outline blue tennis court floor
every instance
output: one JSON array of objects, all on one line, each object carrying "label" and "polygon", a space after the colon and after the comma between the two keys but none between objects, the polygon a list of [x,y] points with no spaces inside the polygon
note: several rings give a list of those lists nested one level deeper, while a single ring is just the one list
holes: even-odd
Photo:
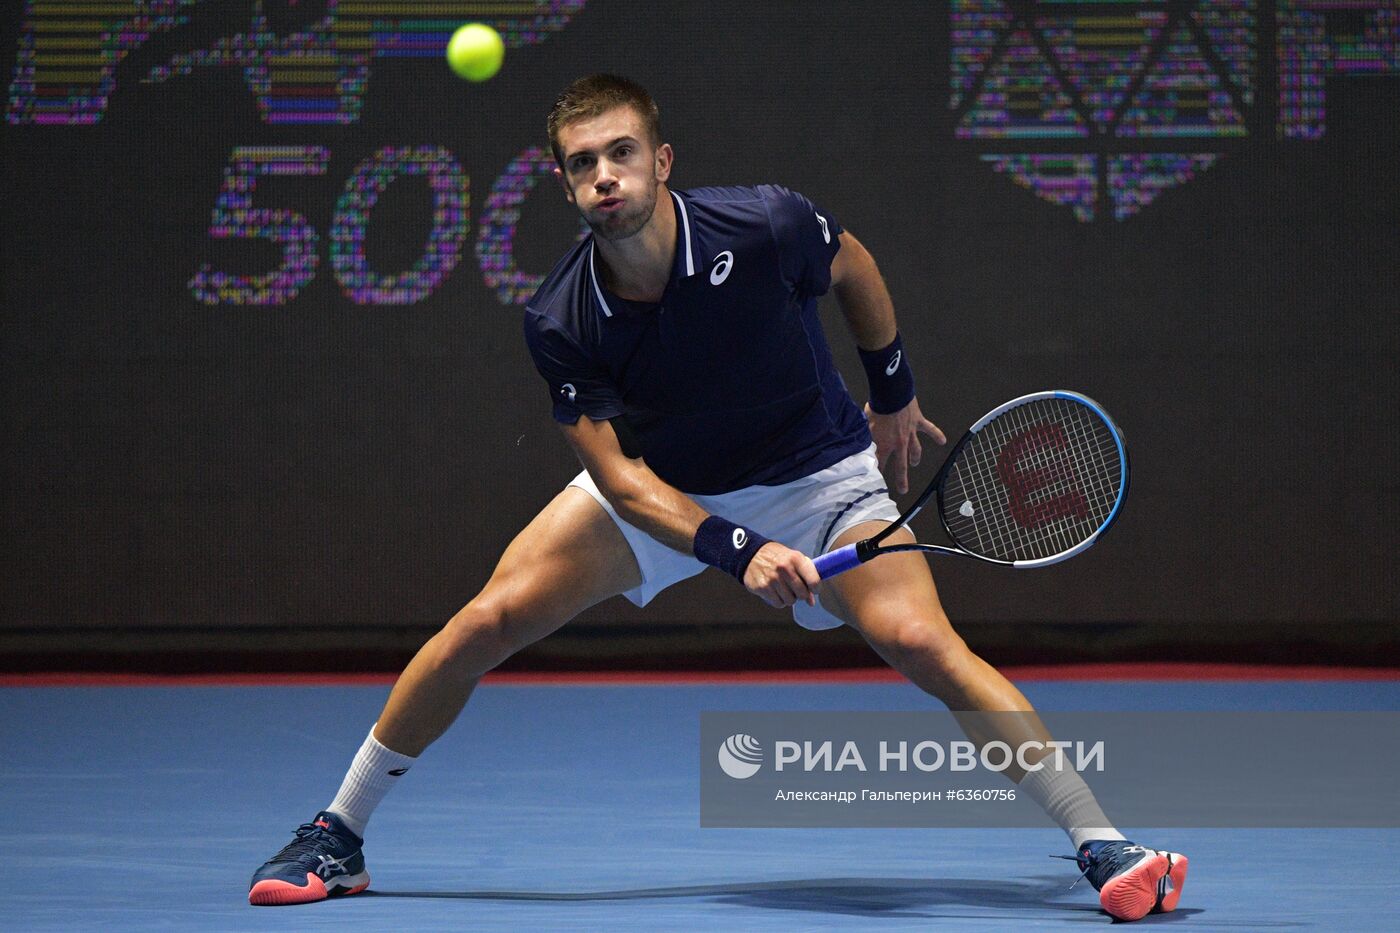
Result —
[{"label": "blue tennis court floor", "polygon": [[[249,875],[329,800],[388,692],[388,687],[15,687],[0,689],[0,803],[4,882],[0,889],[0,928],[17,931],[300,930],[740,930],[744,931],[1089,929],[1110,924],[1087,881],[1069,891],[1077,873],[1071,863],[1046,857],[1070,851],[1059,830],[702,830],[699,825],[699,713],[706,710],[868,710],[929,708],[925,695],[905,684],[521,686],[486,684],[462,717],[382,805],[369,826],[365,851],[373,884],[365,895],[298,907],[254,909],[245,903]],[[1179,910],[1143,920],[1142,926],[1195,931],[1396,929],[1394,864],[1400,851],[1396,830],[1122,829],[1138,842],[1188,853],[1191,875]],[[1134,683],[1034,682],[1020,685],[1040,709],[1400,709],[1400,682]]]}]

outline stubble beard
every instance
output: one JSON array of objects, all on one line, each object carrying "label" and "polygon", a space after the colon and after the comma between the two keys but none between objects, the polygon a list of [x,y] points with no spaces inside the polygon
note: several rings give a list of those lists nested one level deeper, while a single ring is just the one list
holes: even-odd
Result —
[{"label": "stubble beard", "polygon": [[584,220],[596,236],[610,241],[624,240],[637,234],[645,227],[655,211],[658,184],[654,183],[645,193],[644,201],[630,204],[621,212],[609,215],[602,215],[596,218],[584,214]]}]

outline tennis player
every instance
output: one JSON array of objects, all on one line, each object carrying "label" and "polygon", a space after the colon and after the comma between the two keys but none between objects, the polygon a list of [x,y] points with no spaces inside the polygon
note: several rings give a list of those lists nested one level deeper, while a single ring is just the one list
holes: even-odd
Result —
[{"label": "tennis player", "polygon": [[[366,823],[385,794],[456,718],[482,675],[592,605],[621,593],[640,606],[675,582],[716,566],[772,607],[793,607],[796,622],[812,630],[851,625],[891,665],[956,712],[974,742],[1050,740],[1026,698],[957,636],[942,608],[926,559],[916,554],[892,554],[822,583],[810,558],[878,532],[899,516],[886,484],[903,494],[926,438],[943,445],[944,433],[920,413],[909,356],[901,346],[889,293],[869,252],[829,213],[784,187],[670,189],[674,150],[662,141],[657,106],[643,88],[624,78],[598,74],[575,81],[556,101],[547,123],[563,191],[592,231],[554,267],[525,310],[525,339],[552,400],[553,415],[585,469],[510,543],[486,587],[429,640],[403,672],[333,801],[253,876],[249,899],[254,904],[292,904],[363,891],[370,883],[361,849]],[[1113,828],[1078,773],[1047,767],[1009,774],[1069,834],[1079,861],[1111,916],[1128,920],[1175,908],[1188,865],[1185,857],[1132,844]],[[817,312],[817,298],[833,290],[868,375],[869,403],[856,405],[836,369]],[[1021,716],[978,719],[976,711],[1018,711]]]}]

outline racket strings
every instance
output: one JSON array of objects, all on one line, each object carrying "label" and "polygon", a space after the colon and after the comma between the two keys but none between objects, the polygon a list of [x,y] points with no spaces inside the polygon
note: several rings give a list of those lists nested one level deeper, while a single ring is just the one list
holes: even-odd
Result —
[{"label": "racket strings", "polygon": [[943,497],[943,518],[948,532],[959,545],[980,554],[1002,560],[1034,560],[1067,552],[1093,536],[1108,520],[1119,497],[1123,471],[1119,449],[1112,431],[1091,408],[1070,399],[1037,399],[1002,413],[966,443],[949,471]]},{"label": "racket strings", "polygon": [[[1054,410],[1048,414],[1057,430],[1053,436],[1065,446],[1042,444],[1010,468],[1022,475],[1028,473],[1040,480],[1051,479],[1043,487],[1028,494],[1040,502],[1043,511],[1032,510],[1032,521],[1013,514],[1012,532],[1020,534],[1020,545],[1030,558],[1045,557],[1071,549],[1094,533],[1108,519],[1117,496],[1116,481],[1120,476],[1116,444],[1107,430],[1086,407],[1063,400],[1047,400],[1044,405]],[[1012,420],[1023,431],[1029,431],[1036,419],[1031,411],[1016,411]],[[1109,443],[1114,455],[1111,467],[1103,455],[1104,446],[1096,440]]]},{"label": "racket strings", "polygon": [[[1028,474],[1046,483],[1028,495],[1042,506],[1042,512],[1032,508],[1030,519],[1013,513],[1013,532],[1031,531],[1020,536],[1020,546],[1029,549],[1028,558],[1045,557],[1071,549],[1094,533],[1107,519],[1118,494],[1113,482],[1118,476],[1116,446],[1105,428],[1102,439],[1112,445],[1115,461],[1111,475],[1099,444],[1094,443],[1101,423],[1083,406],[1063,400],[1044,400],[1049,422],[1035,416],[1034,411],[1013,410],[1011,422],[1017,429],[1011,438],[1025,437],[1042,424],[1055,427],[1051,435],[1057,443],[1039,444],[1010,467],[1018,475]],[[1059,515],[1052,511],[1059,506]]]}]

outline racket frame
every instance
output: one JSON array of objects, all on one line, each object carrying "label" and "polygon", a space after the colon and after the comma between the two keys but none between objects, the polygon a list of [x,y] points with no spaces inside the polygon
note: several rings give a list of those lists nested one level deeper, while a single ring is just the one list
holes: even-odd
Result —
[{"label": "racket frame", "polygon": [[[968,557],[988,563],[1020,569],[1032,569],[1052,565],[1081,553],[1095,543],[1119,517],[1128,489],[1130,473],[1127,450],[1121,430],[1099,403],[1082,394],[1069,390],[1047,390],[1028,394],[1010,400],[991,410],[970,427],[949,453],[938,473],[911,507],[903,512],[897,520],[874,536],[851,545],[849,553],[859,563],[864,563],[881,554],[912,551]],[[1106,424],[1117,448],[1120,464],[1118,494],[1109,515],[1091,535],[1068,550],[1042,558],[1011,561],[981,555],[959,546],[947,526],[944,505],[944,482],[964,446],[992,421],[1006,412],[1030,402],[1057,398],[1070,400],[1088,407]],[[918,543],[881,546],[883,541],[897,530],[906,526],[928,503],[931,498],[936,498],[940,525],[954,547]],[[840,567],[836,573],[857,565],[848,560],[830,561],[830,565]],[[827,558],[847,550],[843,548],[821,556]]]}]

